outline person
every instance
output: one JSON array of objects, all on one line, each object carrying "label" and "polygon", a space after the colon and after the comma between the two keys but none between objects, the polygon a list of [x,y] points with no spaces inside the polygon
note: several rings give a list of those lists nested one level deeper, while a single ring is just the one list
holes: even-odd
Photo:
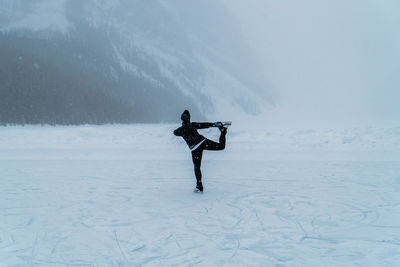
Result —
[{"label": "person", "polygon": [[[205,122],[201,123],[197,122],[190,122],[190,114],[188,110],[186,110],[181,114],[182,126],[173,131],[175,136],[180,136],[184,139],[188,146],[191,151],[193,164],[194,164],[194,169],[196,180],[196,187],[195,192],[203,192],[202,176],[200,168],[201,168],[202,155],[204,150],[212,150],[216,151],[225,149],[227,129],[221,122],[211,123]],[[218,127],[221,133],[219,139],[219,143],[210,140],[199,134],[197,130],[200,129],[210,128],[211,127]]]}]

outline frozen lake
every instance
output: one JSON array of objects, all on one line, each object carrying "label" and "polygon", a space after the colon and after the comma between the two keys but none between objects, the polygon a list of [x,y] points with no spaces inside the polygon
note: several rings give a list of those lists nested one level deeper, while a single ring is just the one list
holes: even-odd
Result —
[{"label": "frozen lake", "polygon": [[[400,266],[400,128],[380,129],[278,131],[230,129],[227,136],[227,149],[222,152],[205,152],[202,167],[205,192],[197,195],[192,192],[195,180],[189,151],[183,141],[170,133],[177,125],[134,125],[130,126],[36,127],[0,127],[0,266],[169,266],[173,265],[220,266]],[[216,140],[219,131],[212,129],[202,133]]]}]

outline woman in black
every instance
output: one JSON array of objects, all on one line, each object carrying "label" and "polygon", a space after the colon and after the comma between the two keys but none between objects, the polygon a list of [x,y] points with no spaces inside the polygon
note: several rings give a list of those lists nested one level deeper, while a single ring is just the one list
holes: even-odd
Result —
[{"label": "woman in black", "polygon": [[[185,110],[181,116],[182,126],[174,131],[174,135],[178,136],[182,136],[185,141],[189,147],[191,151],[192,155],[192,160],[194,165],[194,169],[197,182],[196,187],[196,192],[203,192],[202,178],[201,169],[200,171],[203,150],[222,150],[225,148],[227,128],[223,126],[222,122],[212,123],[206,123],[190,122],[190,114],[188,110]],[[219,143],[213,141],[206,138],[198,133],[196,129],[204,129],[211,127],[218,127],[221,132]]]}]

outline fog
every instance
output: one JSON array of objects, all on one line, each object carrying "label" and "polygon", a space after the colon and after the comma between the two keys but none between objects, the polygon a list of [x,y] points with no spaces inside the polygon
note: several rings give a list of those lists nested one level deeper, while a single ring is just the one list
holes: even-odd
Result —
[{"label": "fog", "polygon": [[243,1],[235,0],[226,2],[232,13],[240,19],[244,35],[255,52],[262,59],[265,74],[279,93],[277,108],[268,112],[269,122],[303,124],[393,124],[400,124],[400,66],[400,2],[394,0],[384,1],[348,1],[344,0],[334,1],[309,0],[305,1],[281,1],[259,0]]},{"label": "fog", "polygon": [[400,74],[399,62],[400,58],[400,4],[396,1],[320,1],[222,0],[186,1],[182,0],[134,1],[121,0],[109,1],[92,0],[88,1],[60,0],[54,1],[0,0],[0,54],[1,106],[0,123],[36,123],[69,124],[123,122],[171,122],[178,118],[182,109],[188,108],[200,119],[237,119],[277,126],[287,125],[310,126],[322,125],[399,124]]}]

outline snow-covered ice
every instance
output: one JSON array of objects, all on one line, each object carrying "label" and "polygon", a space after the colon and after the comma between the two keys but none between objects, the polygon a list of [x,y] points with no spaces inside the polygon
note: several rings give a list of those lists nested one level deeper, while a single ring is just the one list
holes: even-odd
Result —
[{"label": "snow-covered ice", "polygon": [[[232,266],[400,266],[400,127],[292,131],[247,130],[233,125],[228,134],[226,150],[221,152],[205,152],[202,167],[205,192],[197,195],[192,192],[195,182],[189,150],[181,139],[172,135],[172,130],[179,125],[155,125],[52,127],[0,127],[0,266]],[[218,130],[212,129],[201,132],[212,139],[218,139]]]}]

